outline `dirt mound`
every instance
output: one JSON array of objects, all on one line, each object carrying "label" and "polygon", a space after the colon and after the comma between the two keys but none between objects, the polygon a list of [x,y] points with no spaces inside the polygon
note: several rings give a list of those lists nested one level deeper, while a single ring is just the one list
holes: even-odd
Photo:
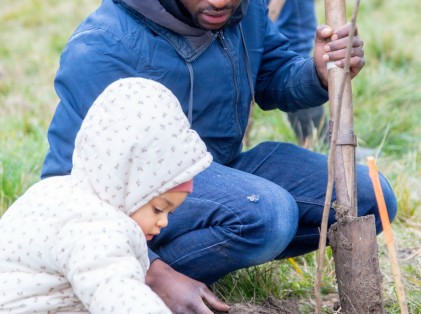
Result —
[{"label": "dirt mound", "polygon": [[[285,300],[280,300],[270,297],[260,304],[244,303],[238,303],[230,305],[230,309],[228,313],[233,314],[301,314],[297,303],[295,299]],[[214,313],[223,314],[218,312]]]}]

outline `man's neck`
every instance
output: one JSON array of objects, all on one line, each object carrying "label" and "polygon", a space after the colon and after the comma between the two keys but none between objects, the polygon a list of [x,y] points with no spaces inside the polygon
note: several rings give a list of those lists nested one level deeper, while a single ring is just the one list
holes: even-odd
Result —
[{"label": "man's neck", "polygon": [[159,1],[164,8],[168,12],[176,18],[184,23],[185,23],[193,27],[197,27],[192,18],[190,13],[188,11],[182,4],[179,0],[159,0]]},{"label": "man's neck", "polygon": [[[166,11],[172,15],[177,19],[182,22],[188,25],[197,28],[201,28],[195,22],[189,12],[179,0],[159,0],[160,4],[164,7]],[[232,17],[227,25],[231,25],[239,23],[246,13],[248,6],[249,0],[243,0],[239,6],[235,11]]]}]

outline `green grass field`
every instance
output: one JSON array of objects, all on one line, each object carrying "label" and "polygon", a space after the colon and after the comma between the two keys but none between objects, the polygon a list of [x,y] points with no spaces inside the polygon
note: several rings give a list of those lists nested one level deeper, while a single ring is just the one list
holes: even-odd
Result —
[{"label": "green grass field", "polygon": [[[419,14],[421,10],[421,2],[417,0],[362,1],[357,22],[361,36],[365,42],[366,66],[357,79],[353,80],[353,95],[355,115],[355,129],[360,147],[374,148],[379,152],[378,167],[389,179],[398,197],[399,207],[398,218],[393,225],[397,250],[411,314],[421,312],[421,84],[421,34],[419,30]],[[60,53],[70,35],[78,24],[100,1],[90,0],[60,1],[56,0],[18,0],[1,4],[0,18],[0,215],[5,212],[11,203],[39,178],[40,167],[47,149],[46,131],[57,103],[53,85],[54,74],[58,66]],[[212,288],[229,302],[248,300],[258,301],[271,294],[281,298],[298,298],[302,313],[312,313],[314,309],[313,282],[316,255],[314,253],[294,259],[295,267],[291,261],[281,261],[237,272],[222,280]],[[252,144],[268,139],[295,142],[294,136],[288,125],[285,114],[278,112],[262,112],[256,109],[254,113],[254,126],[251,133]],[[383,275],[384,297],[388,313],[400,313],[383,235],[378,236],[380,262]],[[336,289],[333,260],[328,251],[322,289],[326,304],[325,313],[334,313],[329,304]],[[318,0],[317,5],[320,24],[324,22],[323,3]],[[353,4],[349,1],[350,13]]]}]

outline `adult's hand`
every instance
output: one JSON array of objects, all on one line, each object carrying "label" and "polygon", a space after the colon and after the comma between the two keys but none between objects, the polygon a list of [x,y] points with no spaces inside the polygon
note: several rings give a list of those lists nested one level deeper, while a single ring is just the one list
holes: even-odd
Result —
[{"label": "adult's hand", "polygon": [[[317,72],[322,83],[326,88],[328,84],[327,71],[327,62],[334,62],[336,66],[343,68],[345,64],[346,50],[349,39],[349,35],[351,27],[351,24],[347,24],[333,32],[333,31],[328,25],[322,25],[317,28],[315,42],[314,54],[313,56]],[[351,52],[350,69],[351,78],[355,77],[365,65],[363,45],[363,41],[358,36],[358,32],[356,29],[353,41],[353,47]]]},{"label": "adult's hand", "polygon": [[192,279],[176,271],[160,259],[153,261],[146,275],[146,283],[154,292],[158,294],[174,314],[211,314],[213,313],[208,306],[220,312],[228,312],[229,306],[220,300],[208,289],[206,285],[198,281]]}]

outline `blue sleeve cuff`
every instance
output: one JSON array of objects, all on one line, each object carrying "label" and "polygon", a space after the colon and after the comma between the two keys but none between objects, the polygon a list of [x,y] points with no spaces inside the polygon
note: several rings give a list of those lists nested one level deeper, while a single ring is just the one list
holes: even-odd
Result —
[{"label": "blue sleeve cuff", "polygon": [[161,258],[149,248],[148,249],[148,256],[150,263],[151,263],[156,260]]},{"label": "blue sleeve cuff", "polygon": [[308,107],[315,107],[323,104],[329,100],[328,90],[322,86],[321,81],[318,75],[313,59],[312,58],[303,66],[307,68],[304,72],[311,73],[311,81],[309,85],[304,91],[306,96],[304,101]]}]

